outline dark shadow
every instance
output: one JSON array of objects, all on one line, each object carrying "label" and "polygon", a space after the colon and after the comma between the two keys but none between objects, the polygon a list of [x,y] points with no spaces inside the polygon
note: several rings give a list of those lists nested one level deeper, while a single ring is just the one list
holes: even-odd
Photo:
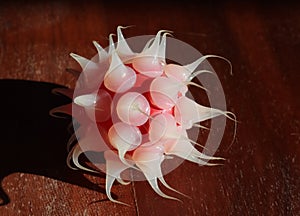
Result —
[{"label": "dark shadow", "polygon": [[1,101],[0,106],[1,120],[0,133],[1,137],[0,142],[1,147],[0,154],[0,205],[4,205],[10,202],[9,197],[5,192],[5,188],[3,189],[1,183],[4,178],[12,173],[18,172],[35,174],[51,178],[101,192],[105,193],[104,188],[89,181],[84,177],[82,172],[71,170],[66,165],[67,152],[66,147],[67,140],[71,135],[67,128],[71,121],[71,117],[67,119],[55,118],[49,115],[49,112],[52,108],[66,104],[71,102],[71,100],[63,96],[56,95],[51,92],[53,88],[62,87],[54,84],[40,82],[17,80],[0,80],[0,95]]}]

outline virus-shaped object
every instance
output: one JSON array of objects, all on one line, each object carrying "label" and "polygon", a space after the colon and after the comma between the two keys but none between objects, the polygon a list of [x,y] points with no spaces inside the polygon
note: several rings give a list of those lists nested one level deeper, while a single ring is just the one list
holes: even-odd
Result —
[{"label": "virus-shaped object", "polygon": [[[197,103],[191,98],[187,96],[189,84],[204,89],[200,84],[191,81],[197,76],[203,73],[212,73],[206,69],[196,70],[198,66],[209,57],[225,58],[213,55],[202,56],[195,61],[185,65],[174,63],[167,63],[166,56],[167,36],[171,33],[162,29],[154,37],[150,38],[144,43],[142,51],[134,52],[120,30],[125,27],[118,26],[117,31],[117,43],[114,43],[112,33],[109,37],[110,43],[108,49],[103,49],[97,42],[93,42],[98,52],[96,56],[90,60],[72,53],[71,55],[81,66],[83,72],[77,74],[78,80],[75,89],[56,89],[56,91],[73,99],[73,103],[52,110],[52,114],[60,112],[72,115],[75,132],[69,141],[70,151],[68,159],[69,165],[74,164],[76,168],[96,172],[79,162],[79,154],[90,151],[103,152],[105,162],[101,163],[94,160],[93,164],[101,171],[106,173],[106,192],[109,199],[114,202],[123,203],[112,198],[110,190],[115,180],[123,184],[127,184],[135,180],[132,174],[127,178],[122,176],[123,171],[139,172],[149,183],[155,192],[164,198],[177,199],[163,193],[158,186],[158,181],[171,190],[180,193],[167,184],[163,177],[162,164],[166,160],[171,161],[171,167],[167,171],[172,171],[172,160],[179,158],[203,165],[215,165],[219,163],[209,163],[208,160],[222,160],[222,158],[208,155],[196,149],[193,145],[201,145],[189,138],[188,131],[194,127],[199,128],[203,127],[200,123],[218,116],[225,116],[231,119],[235,119],[234,115],[230,112],[203,106]],[[75,141],[75,145],[71,145]]]}]

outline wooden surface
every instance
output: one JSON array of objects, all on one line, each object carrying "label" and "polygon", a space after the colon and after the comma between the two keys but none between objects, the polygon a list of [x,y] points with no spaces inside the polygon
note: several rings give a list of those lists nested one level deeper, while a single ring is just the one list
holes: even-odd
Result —
[{"label": "wooden surface", "polygon": [[[1,125],[1,150],[0,179],[2,178],[1,192],[2,196],[8,195],[10,202],[0,206],[0,215],[83,215],[84,211],[88,215],[274,215],[300,215],[300,156],[299,87],[300,75],[299,71],[300,47],[300,5],[295,3],[273,4],[246,3],[236,4],[223,2],[205,3],[190,2],[186,3],[150,1],[146,3],[129,2],[111,3],[107,1],[96,1],[85,4],[81,1],[49,2],[48,3],[26,2],[0,3],[0,74],[2,117],[5,121]],[[78,172],[67,169],[64,160],[66,154],[65,145],[67,138],[66,121],[47,119],[47,109],[62,103],[64,99],[50,94],[51,85],[45,83],[8,81],[4,79],[18,79],[40,81],[72,87],[75,81],[73,76],[65,72],[66,67],[78,68],[77,64],[68,56],[71,51],[91,58],[96,53],[91,41],[96,40],[103,45],[107,45],[107,35],[115,31],[118,25],[136,25],[124,32],[126,37],[147,34],[154,34],[160,29],[168,29],[173,31],[176,38],[190,44],[204,54],[217,54],[227,58],[232,62],[234,76],[229,74],[227,65],[221,61],[215,60],[211,61],[218,74],[223,86],[227,101],[228,109],[236,114],[239,121],[236,140],[232,146],[227,150],[232,138],[233,124],[229,122],[223,141],[217,154],[228,159],[222,167],[202,167],[186,162],[165,177],[170,185],[182,192],[191,196],[191,200],[182,198],[182,203],[161,198],[154,193],[146,182],[135,182],[127,186],[114,185],[112,191],[122,201],[129,203],[131,207],[122,206],[108,201],[104,191],[104,178]],[[38,106],[45,111],[34,116]],[[19,131],[23,128],[26,132]]]}]

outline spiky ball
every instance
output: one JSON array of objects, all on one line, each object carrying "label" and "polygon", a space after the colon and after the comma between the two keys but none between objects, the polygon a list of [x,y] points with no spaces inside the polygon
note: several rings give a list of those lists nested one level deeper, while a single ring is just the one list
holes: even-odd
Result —
[{"label": "spiky ball", "polygon": [[[154,191],[165,198],[176,199],[163,193],[158,186],[158,180],[166,187],[177,192],[164,181],[161,165],[164,160],[172,160],[174,156],[202,165],[215,165],[215,163],[209,163],[208,160],[223,160],[219,157],[209,156],[201,152],[194,147],[195,142],[189,138],[187,131],[193,127],[202,127],[199,123],[221,115],[228,117],[229,112],[200,105],[186,95],[188,91],[188,86],[193,85],[203,89],[200,85],[192,82],[193,78],[209,71],[195,69],[209,57],[222,57],[211,55],[203,56],[188,65],[168,64],[165,57],[167,36],[170,32],[162,30],[146,43],[142,51],[138,53],[133,52],[127,43],[121,31],[123,27],[117,27],[118,42],[114,45],[113,34],[109,36],[110,44],[107,50],[103,49],[98,43],[94,42],[98,54],[92,61],[72,53],[71,56],[79,63],[82,68],[73,97],[73,103],[56,109],[52,112],[63,112],[73,116],[75,122],[79,124],[69,142],[73,142],[77,137],[78,142],[71,150],[69,156],[77,168],[93,171],[79,163],[78,158],[80,154],[86,151],[93,151],[104,152],[105,164],[95,164],[100,170],[106,172],[106,192],[109,199],[114,202],[122,203],[113,199],[110,192],[114,181],[116,180],[123,184],[128,184],[121,178],[121,173],[125,170],[132,169],[142,172]],[[71,91],[59,89],[58,92],[71,96]]]}]

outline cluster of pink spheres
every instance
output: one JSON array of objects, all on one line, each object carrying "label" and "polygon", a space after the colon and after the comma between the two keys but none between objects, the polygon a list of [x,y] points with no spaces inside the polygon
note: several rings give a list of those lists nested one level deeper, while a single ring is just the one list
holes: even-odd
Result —
[{"label": "cluster of pink spheres", "polygon": [[[186,96],[188,85],[201,86],[191,81],[200,73],[208,72],[204,70],[194,71],[207,57],[218,57],[211,55],[203,56],[194,62],[184,66],[177,64],[167,64],[165,59],[167,31],[161,30],[148,42],[140,53],[134,53],[128,45],[121,32],[122,27],[117,27],[117,34],[118,40],[115,47],[111,34],[109,50],[104,50],[96,41],[94,44],[98,52],[97,60],[90,60],[75,54],[70,54],[82,67],[81,79],[78,84],[82,90],[74,94],[72,107],[77,106],[84,111],[84,117],[80,116],[77,120],[81,125],[77,131],[78,142],[70,152],[70,158],[78,168],[90,170],[80,164],[78,160],[79,155],[90,146],[97,145],[97,139],[93,139],[95,133],[101,134],[106,145],[106,150],[96,146],[96,150],[104,150],[106,179],[106,192],[109,199],[114,202],[122,203],[113,199],[110,192],[115,179],[122,184],[129,184],[121,178],[121,173],[125,170],[131,168],[142,172],[154,191],[161,196],[170,199],[177,199],[163,193],[158,186],[158,180],[169,189],[180,193],[168,185],[164,180],[160,164],[165,160],[172,160],[173,155],[201,165],[215,165],[206,161],[211,160],[219,160],[223,158],[209,156],[197,150],[193,144],[198,144],[189,139],[187,131],[193,127],[201,127],[200,122],[222,115],[228,116],[228,112],[200,105]],[[96,122],[99,130],[89,133],[89,121]],[[70,105],[55,110],[65,112],[77,117],[74,113],[70,113]],[[62,89],[61,93],[72,95]]]}]

